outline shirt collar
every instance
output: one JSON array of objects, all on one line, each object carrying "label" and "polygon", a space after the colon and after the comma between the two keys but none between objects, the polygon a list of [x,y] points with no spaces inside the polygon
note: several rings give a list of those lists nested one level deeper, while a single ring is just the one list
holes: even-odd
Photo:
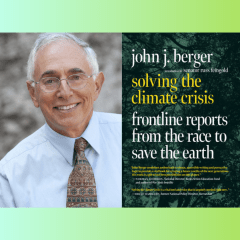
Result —
[{"label": "shirt collar", "polygon": [[88,142],[97,153],[100,154],[100,138],[99,121],[97,115],[97,113],[93,112],[92,118],[90,120],[88,126],[81,136],[82,137],[88,141]]},{"label": "shirt collar", "polygon": [[47,123],[45,123],[45,131],[48,138],[51,143],[64,157],[72,166],[74,149],[75,140],[81,137],[85,138],[92,147],[96,150],[99,155],[100,153],[100,140],[99,135],[100,137],[99,128],[99,124],[98,120],[97,115],[94,111],[92,117],[93,118],[91,118],[87,127],[81,136],[76,138],[72,138],[64,136],[56,132],[52,129],[51,129]]}]

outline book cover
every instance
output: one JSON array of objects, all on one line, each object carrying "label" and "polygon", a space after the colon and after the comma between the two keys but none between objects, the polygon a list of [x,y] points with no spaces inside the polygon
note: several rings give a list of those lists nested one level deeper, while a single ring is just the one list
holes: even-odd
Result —
[{"label": "book cover", "polygon": [[123,207],[238,207],[240,190],[239,177],[240,158],[239,111],[240,103],[239,99],[240,89],[239,69],[240,61],[239,50],[240,34],[212,33],[123,33],[123,178]]}]

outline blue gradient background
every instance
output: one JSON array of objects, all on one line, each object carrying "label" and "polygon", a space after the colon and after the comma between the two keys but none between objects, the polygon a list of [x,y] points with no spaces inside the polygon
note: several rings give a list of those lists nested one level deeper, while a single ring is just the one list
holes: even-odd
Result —
[{"label": "blue gradient background", "polygon": [[[74,32],[239,32],[240,28],[239,19],[239,1],[194,1],[190,0],[186,1],[171,0],[167,1],[129,1],[123,0],[118,2],[105,0],[101,2],[94,0],[88,2],[78,1],[45,1],[20,1],[12,0],[1,3],[0,14],[0,32],[43,32],[47,31]],[[0,209],[0,240],[16,239],[20,240],[71,239],[160,239],[217,239],[239,239],[238,227],[240,218],[240,209],[147,209]]]}]

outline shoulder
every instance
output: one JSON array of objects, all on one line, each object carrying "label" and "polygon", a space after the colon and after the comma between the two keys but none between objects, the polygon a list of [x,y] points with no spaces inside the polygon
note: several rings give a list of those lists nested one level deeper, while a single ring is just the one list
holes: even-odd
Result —
[{"label": "shoulder", "polygon": [[122,116],[121,114],[107,113],[99,112],[95,112],[95,114],[97,117],[100,124],[121,124],[122,122]]},{"label": "shoulder", "polygon": [[99,112],[95,112],[97,118],[100,131],[102,134],[103,135],[110,139],[111,139],[111,135],[114,138],[120,139],[121,141],[122,129],[122,115],[120,114],[105,113]]},{"label": "shoulder", "polygon": [[35,147],[40,145],[46,142],[47,140],[47,138],[45,136],[44,126],[42,126],[42,127],[16,145],[12,150],[8,152],[5,156],[0,162],[0,169],[5,165],[13,160],[17,158],[19,160],[23,154],[27,152],[31,152]]}]

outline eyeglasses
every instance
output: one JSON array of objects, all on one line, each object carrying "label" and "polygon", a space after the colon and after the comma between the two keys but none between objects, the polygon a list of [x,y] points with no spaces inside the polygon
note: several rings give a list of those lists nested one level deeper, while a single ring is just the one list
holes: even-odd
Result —
[{"label": "eyeglasses", "polygon": [[81,89],[85,87],[87,83],[88,79],[95,75],[96,74],[93,74],[89,76],[83,73],[79,73],[77,74],[71,75],[66,79],[60,79],[56,77],[46,77],[39,80],[39,82],[34,82],[40,85],[40,89],[43,91],[48,93],[56,91],[60,86],[60,82],[63,80],[66,80],[70,88],[75,89]]}]

